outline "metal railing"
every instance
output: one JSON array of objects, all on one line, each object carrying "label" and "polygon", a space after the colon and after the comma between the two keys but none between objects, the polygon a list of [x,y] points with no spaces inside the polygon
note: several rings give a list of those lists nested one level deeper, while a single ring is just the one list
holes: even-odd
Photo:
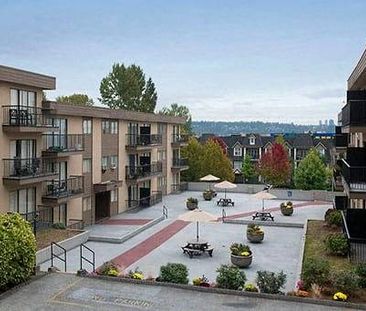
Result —
[{"label": "metal railing", "polygon": [[[80,270],[83,270],[83,261],[84,261],[90,264],[93,268],[93,272],[95,272],[95,253],[92,249],[88,247],[84,244],[80,244]],[[90,255],[91,253],[92,258],[91,260],[88,258],[84,256],[83,250],[85,250],[89,252]]]},{"label": "metal railing", "polygon": [[3,177],[8,178],[20,178],[35,177],[45,175],[56,174],[57,172],[56,167],[52,165],[49,160],[33,157],[35,158],[23,158],[3,159],[4,163],[4,173]]},{"label": "metal railing", "polygon": [[189,190],[188,189],[188,182],[182,182],[179,184],[173,184],[171,185],[171,189],[172,193],[177,193],[185,191]]},{"label": "metal railing", "polygon": [[[64,263],[64,270],[66,273],[67,269],[67,264],[66,249],[57,243],[55,242],[51,242],[51,267],[54,267],[54,259],[58,259]],[[59,251],[57,255],[55,252],[55,248],[60,250],[60,253]],[[60,256],[61,254],[64,256],[63,258]]]},{"label": "metal railing", "polygon": [[53,223],[53,207],[40,205],[35,211],[31,211],[27,213],[20,213],[20,214],[24,219],[30,223],[33,229],[34,233],[39,230],[46,229],[51,227]]},{"label": "metal railing", "polygon": [[366,166],[350,166],[344,158],[342,161],[341,173],[345,181],[351,190],[360,191],[366,191]]},{"label": "metal railing", "polygon": [[43,150],[50,152],[59,152],[80,151],[84,150],[84,134],[43,134]]},{"label": "metal railing", "polygon": [[336,149],[337,147],[339,148],[343,148],[348,146],[348,138],[347,134],[336,134],[335,137],[335,145]]},{"label": "metal railing", "polygon": [[173,158],[172,162],[172,166],[175,167],[184,167],[188,166],[188,159],[184,158]]},{"label": "metal railing", "polygon": [[38,107],[25,106],[17,105],[9,105],[7,106],[3,106],[3,125],[12,126],[38,127],[53,127],[50,119],[49,119],[42,113],[42,108]]},{"label": "metal railing", "polygon": [[164,205],[162,210],[164,218],[167,219],[168,217],[168,210],[165,205]]},{"label": "metal railing", "polygon": [[162,173],[162,162],[153,162],[155,163],[145,165],[133,166],[126,166],[126,179],[129,180],[134,180],[151,176]]},{"label": "metal railing", "polygon": [[160,134],[126,134],[126,146],[129,147],[147,146],[154,145],[158,145],[162,144],[162,135]]},{"label": "metal railing", "polygon": [[43,197],[57,198],[66,197],[82,193],[84,190],[84,181],[83,176],[72,176],[68,178],[63,180],[56,180],[46,181],[44,184],[44,188]]},{"label": "metal railing", "polygon": [[342,126],[351,125],[356,125],[363,126],[366,122],[366,100],[348,100],[348,102],[342,109]]},{"label": "metal railing", "polygon": [[172,143],[187,143],[189,140],[189,135],[185,134],[172,134]]},{"label": "metal railing", "polygon": [[162,201],[162,192],[158,191],[159,192],[155,192],[151,195],[147,197],[142,198],[135,200],[131,199],[126,201],[127,205],[127,208],[135,208],[142,207],[140,208],[148,207],[152,206]]}]

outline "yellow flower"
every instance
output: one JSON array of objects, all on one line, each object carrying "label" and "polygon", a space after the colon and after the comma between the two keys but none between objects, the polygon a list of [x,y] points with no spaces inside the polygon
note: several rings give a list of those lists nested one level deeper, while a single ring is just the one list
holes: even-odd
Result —
[{"label": "yellow flower", "polygon": [[144,277],[142,273],[135,272],[135,274],[134,272],[132,278],[134,279],[143,280]]},{"label": "yellow flower", "polygon": [[341,292],[338,292],[334,294],[333,299],[335,300],[342,301],[346,301],[348,297],[347,296],[347,295]]},{"label": "yellow flower", "polygon": [[250,256],[250,253],[246,251],[245,251],[241,253],[241,256]]}]

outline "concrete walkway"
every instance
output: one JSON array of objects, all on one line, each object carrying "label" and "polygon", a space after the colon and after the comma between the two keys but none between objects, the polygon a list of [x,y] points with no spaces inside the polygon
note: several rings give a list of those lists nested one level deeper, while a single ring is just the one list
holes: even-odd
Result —
[{"label": "concrete walkway", "polygon": [[132,284],[84,278],[79,278],[73,275],[57,273],[45,276],[19,289],[9,296],[0,301],[0,310],[5,311],[42,311],[61,311],[66,310],[70,311],[89,310],[107,311],[122,310],[157,310],[161,311],[172,310],[176,311],[197,310],[203,311],[210,310],[253,310],[260,311],[264,310],[279,311],[313,310],[322,311],[343,310],[344,308],[331,307],[313,304],[277,300],[210,293],[168,287]]}]

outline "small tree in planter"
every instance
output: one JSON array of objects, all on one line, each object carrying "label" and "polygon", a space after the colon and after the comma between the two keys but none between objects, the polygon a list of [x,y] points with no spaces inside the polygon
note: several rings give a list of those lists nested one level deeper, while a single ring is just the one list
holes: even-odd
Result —
[{"label": "small tree in planter", "polygon": [[247,229],[246,235],[248,240],[253,243],[259,243],[263,241],[264,237],[264,232],[259,226],[252,223],[253,224],[248,224]]},{"label": "small tree in planter", "polygon": [[203,196],[206,201],[210,201],[212,199],[213,195],[212,191],[208,189],[209,190],[205,190],[203,193]]},{"label": "small tree in planter", "polygon": [[197,208],[198,208],[198,199],[191,197],[187,199],[186,205],[189,210],[193,210]]},{"label": "small tree in planter", "polygon": [[231,252],[231,260],[232,264],[240,268],[244,268],[249,267],[252,262],[252,253],[249,246],[247,245],[237,243],[233,243],[230,248]]},{"label": "small tree in planter", "polygon": [[285,216],[291,216],[293,213],[293,203],[290,201],[289,201],[285,203],[281,203],[280,207],[281,209],[281,213]]},{"label": "small tree in planter", "polygon": [[246,276],[244,272],[240,271],[238,267],[234,266],[225,265],[221,265],[217,270],[218,274],[216,278],[217,287],[226,289],[230,289],[237,290],[244,286],[244,285],[246,281]]},{"label": "small tree in planter", "polygon": [[281,270],[281,272],[277,274],[273,272],[265,271],[257,271],[257,276],[256,281],[257,285],[262,293],[277,294],[281,293],[280,289],[284,287],[286,280],[287,276]]}]

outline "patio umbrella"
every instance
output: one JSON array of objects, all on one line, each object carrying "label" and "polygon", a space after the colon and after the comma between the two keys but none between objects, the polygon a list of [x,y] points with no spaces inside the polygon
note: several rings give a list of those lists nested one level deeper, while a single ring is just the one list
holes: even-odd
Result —
[{"label": "patio umbrella", "polygon": [[213,175],[210,174],[205,176],[201,178],[200,177],[200,181],[204,181],[209,182],[209,190],[210,188],[210,182],[212,182],[220,180],[221,179]]},{"label": "patio umbrella", "polygon": [[218,183],[214,185],[215,188],[224,189],[225,189],[225,200],[226,198],[226,190],[229,189],[233,189],[237,187],[237,185],[225,180],[225,181]]},{"label": "patio umbrella", "polygon": [[178,219],[183,221],[192,222],[196,222],[197,224],[197,231],[196,236],[198,242],[199,240],[199,223],[202,222],[212,222],[217,220],[217,216],[211,214],[199,209],[196,209],[179,216]]},{"label": "patio umbrella", "polygon": [[261,191],[253,195],[253,197],[257,199],[262,200],[262,212],[264,212],[264,200],[268,200],[277,198],[276,196],[272,194],[265,190],[263,191]]}]

